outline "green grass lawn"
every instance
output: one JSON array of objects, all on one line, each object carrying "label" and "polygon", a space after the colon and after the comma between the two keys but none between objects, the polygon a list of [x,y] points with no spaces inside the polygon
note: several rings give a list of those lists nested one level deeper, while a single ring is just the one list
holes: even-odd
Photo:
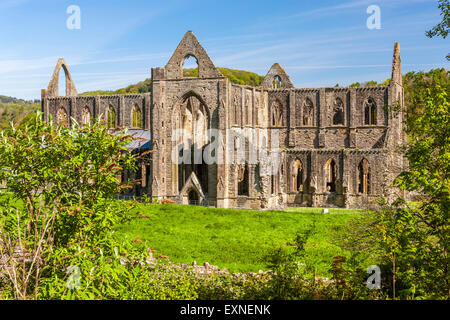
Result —
[{"label": "green grass lawn", "polygon": [[[297,233],[303,233],[314,226],[313,232],[306,244],[307,260],[317,268],[317,273],[321,275],[327,275],[333,257],[337,255],[349,255],[332,243],[332,232],[341,230],[344,225],[356,214],[364,214],[358,210],[330,209],[330,214],[322,214],[321,209],[313,208],[297,208],[284,211],[259,211],[207,208],[203,207],[166,204],[160,205],[152,204],[150,205],[140,205],[133,213],[135,217],[129,224],[117,226],[117,232],[120,237],[133,240],[137,237],[141,239],[144,246],[153,248],[159,253],[169,256],[170,260],[177,263],[191,263],[195,260],[199,265],[206,261],[221,268],[226,268],[231,272],[247,272],[267,269],[267,256],[275,249],[294,240]],[[137,212],[150,218],[138,218]]]}]

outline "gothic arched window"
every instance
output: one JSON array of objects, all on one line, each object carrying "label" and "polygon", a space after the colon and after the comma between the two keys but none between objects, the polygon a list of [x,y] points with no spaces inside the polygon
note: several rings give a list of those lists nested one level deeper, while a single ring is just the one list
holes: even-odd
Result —
[{"label": "gothic arched window", "polygon": [[299,160],[295,160],[292,165],[291,169],[292,181],[292,191],[295,192],[302,191],[303,185],[303,166],[301,161]]},{"label": "gothic arched window", "polygon": [[344,105],[341,99],[340,98],[336,98],[333,109],[333,125],[344,125]]},{"label": "gothic arched window", "polygon": [[243,195],[248,196],[249,194],[249,168],[247,163],[244,165],[240,165],[238,168],[238,195]]},{"label": "gothic arched window", "polygon": [[111,129],[116,127],[116,114],[114,109],[111,105],[108,109],[107,116],[107,127]]},{"label": "gothic arched window", "polygon": [[142,114],[139,107],[136,105],[135,105],[132,112],[132,127],[135,128],[140,128],[142,125]]},{"label": "gothic arched window", "polygon": [[370,172],[370,167],[368,162],[366,159],[362,159],[358,167],[358,192],[361,193],[366,194],[370,194],[370,179],[371,181]]},{"label": "gothic arched window", "polygon": [[373,99],[372,98],[368,98],[365,103],[364,106],[364,124],[367,125],[376,125],[377,121],[377,110],[376,105]]}]

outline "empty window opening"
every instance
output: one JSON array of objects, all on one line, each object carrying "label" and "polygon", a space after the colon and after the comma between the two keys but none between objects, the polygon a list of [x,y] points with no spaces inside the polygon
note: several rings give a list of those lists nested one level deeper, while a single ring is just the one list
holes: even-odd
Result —
[{"label": "empty window opening", "polygon": [[60,68],[58,79],[58,96],[66,96],[66,77],[65,72],[63,67]]},{"label": "empty window opening", "polygon": [[111,129],[116,127],[116,114],[114,108],[111,106],[110,106],[107,113],[107,127]]},{"label": "empty window opening", "polygon": [[364,158],[360,163],[358,167],[358,192],[364,194],[369,194],[370,192],[370,178],[371,180],[370,173],[370,167],[368,161]]},{"label": "empty window opening", "polygon": [[135,105],[132,112],[132,127],[135,128],[140,128],[142,125],[142,114],[139,107],[136,105]]},{"label": "empty window opening", "polygon": [[281,77],[277,75],[277,76],[274,77],[272,84],[274,89],[277,89],[282,87],[282,82]]},{"label": "empty window opening", "polygon": [[238,195],[242,195],[247,196],[249,195],[249,171],[248,164],[243,165],[245,166],[240,166],[238,170]]},{"label": "empty window opening", "polygon": [[376,125],[377,121],[377,110],[376,105],[373,99],[372,98],[368,98],[365,103],[364,108],[364,124],[367,125]]},{"label": "empty window opening", "polygon": [[183,63],[181,67],[182,67],[183,77],[189,77],[196,78],[199,76],[199,72],[198,61],[195,56],[191,55],[187,55],[185,58]]},{"label": "empty window opening", "polygon": [[190,205],[198,205],[199,203],[199,198],[198,193],[194,190],[191,189],[188,193],[188,200]]},{"label": "empty window opening", "polygon": [[344,125],[344,105],[341,99],[339,98],[337,98],[334,105],[333,112],[333,125]]},{"label": "empty window opening", "polygon": [[325,167],[326,181],[326,191],[329,192],[336,192],[336,187],[337,173],[335,160],[331,159],[329,159]]},{"label": "empty window opening", "polygon": [[292,175],[292,191],[294,192],[303,191],[303,166],[301,161],[299,160],[295,160],[297,161],[294,161],[291,169]]}]

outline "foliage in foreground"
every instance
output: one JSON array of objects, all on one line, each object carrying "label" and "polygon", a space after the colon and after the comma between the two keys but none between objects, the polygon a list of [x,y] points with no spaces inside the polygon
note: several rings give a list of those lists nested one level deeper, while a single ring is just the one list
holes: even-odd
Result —
[{"label": "foliage in foreground", "polygon": [[[6,181],[6,187],[10,192],[1,197],[2,203],[0,210],[0,254],[5,265],[2,276],[2,286],[15,298],[25,299],[31,297],[40,298],[51,281],[55,285],[67,278],[67,267],[90,261],[99,268],[98,252],[107,257],[113,256],[114,250],[118,245],[111,236],[111,226],[124,220],[124,207],[110,201],[109,196],[116,193],[123,187],[118,182],[117,177],[125,167],[132,171],[135,166],[135,157],[124,151],[124,147],[131,139],[123,132],[119,132],[114,135],[98,122],[90,126],[66,128],[42,121],[42,117],[39,113],[30,125],[23,128],[11,128],[10,132],[1,132],[0,157],[0,181]],[[101,264],[102,268],[108,268],[108,264]]]},{"label": "foliage in foreground", "polygon": [[415,93],[412,100],[415,104],[416,114],[408,117],[407,126],[409,141],[405,153],[409,163],[409,169],[398,176],[395,183],[400,189],[416,193],[421,198],[414,205],[408,204],[402,196],[390,206],[386,205],[367,221],[354,221],[341,240],[341,246],[354,253],[354,257],[371,255],[378,258],[378,263],[381,268],[383,277],[382,290],[387,297],[395,299],[450,299],[450,291],[449,258],[448,251],[450,235],[449,215],[450,207],[450,108],[448,100],[448,89],[437,85]]}]

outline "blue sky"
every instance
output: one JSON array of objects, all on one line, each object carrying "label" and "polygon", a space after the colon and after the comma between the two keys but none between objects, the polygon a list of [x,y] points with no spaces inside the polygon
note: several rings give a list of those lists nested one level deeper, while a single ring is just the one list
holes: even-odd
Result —
[{"label": "blue sky", "polygon": [[[117,89],[150,77],[151,68],[165,65],[186,31],[192,30],[217,66],[246,70],[264,75],[274,62],[279,62],[289,74],[296,87],[304,88],[333,86],[338,83],[343,86],[370,80],[383,81],[390,76],[394,42],[400,42],[403,72],[450,66],[445,57],[450,51],[449,39],[427,38],[424,32],[441,21],[436,0],[423,0],[263,1],[167,0],[163,1],[71,0],[0,0],[0,94],[27,99],[40,98],[40,89],[46,88],[58,58],[65,57],[78,91]],[[381,10],[381,29],[369,30],[365,23],[370,14],[365,11],[369,5],[378,5]],[[81,8],[81,30],[69,30],[65,24],[70,15],[66,11],[71,4]]]}]

